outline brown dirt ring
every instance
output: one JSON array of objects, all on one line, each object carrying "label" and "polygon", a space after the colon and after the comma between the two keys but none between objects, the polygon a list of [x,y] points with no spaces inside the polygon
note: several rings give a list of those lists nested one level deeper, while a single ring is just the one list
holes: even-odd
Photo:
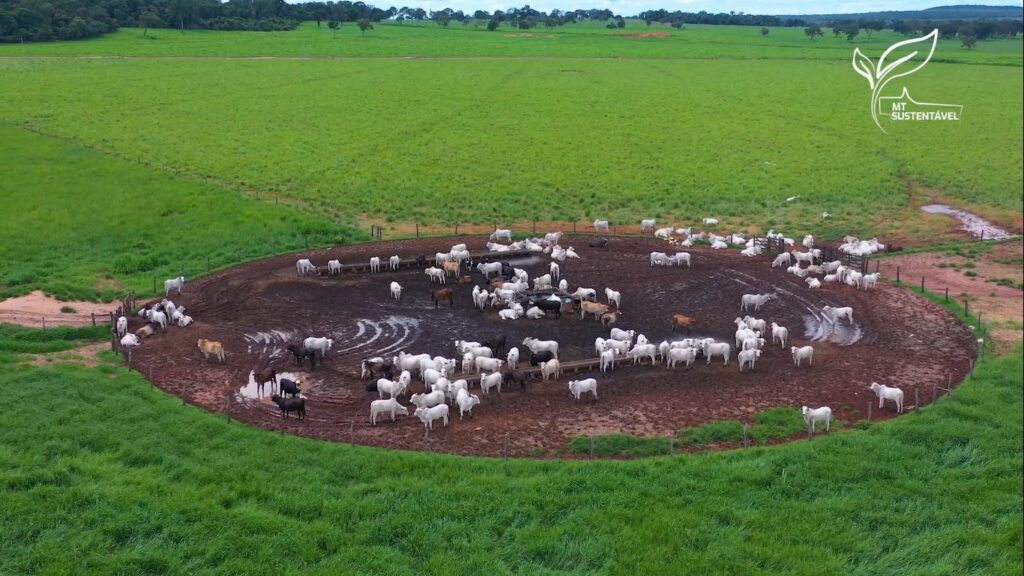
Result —
[{"label": "brown dirt ring", "polygon": [[[612,288],[623,292],[623,317],[618,327],[636,329],[654,342],[681,336],[671,332],[671,314],[682,313],[699,318],[699,333],[732,342],[741,294],[753,292],[780,294],[756,316],[788,326],[793,345],[815,345],[814,367],[796,369],[787,350],[768,346],[753,372],[739,373],[734,357],[727,368],[719,361],[707,367],[702,358],[689,370],[668,371],[663,367],[621,367],[612,374],[568,373],[555,383],[532,383],[525,395],[514,389],[485,399],[463,423],[456,416],[447,428],[436,427],[430,435],[430,449],[457,454],[499,455],[506,437],[511,455],[528,455],[540,446],[549,456],[574,436],[618,432],[642,435],[669,435],[680,428],[723,419],[749,420],[755,412],[775,406],[829,405],[840,420],[853,421],[866,417],[871,381],[902,387],[910,407],[917,388],[923,402],[931,399],[932,387],[962,380],[975,353],[974,337],[969,330],[941,308],[906,291],[884,284],[870,294],[835,285],[812,291],[798,277],[770,268],[770,258],[744,258],[736,252],[693,248],[693,269],[647,266],[648,253],[671,247],[651,240],[613,239],[607,249],[591,249],[584,238],[568,238],[561,243],[575,246],[582,258],[561,263],[561,274],[575,287]],[[376,395],[365,392],[359,373],[360,359],[404,351],[453,357],[455,339],[483,340],[503,331],[512,345],[529,336],[560,341],[562,360],[592,358],[594,338],[608,335],[598,322],[565,315],[560,319],[504,321],[472,309],[468,286],[457,287],[455,308],[433,309],[426,277],[419,268],[335,277],[295,277],[295,254],[250,263],[191,283],[177,302],[186,306],[197,324],[152,337],[133,356],[133,365],[158,386],[192,403],[252,424],[306,436],[389,448],[423,449],[423,425],[411,416],[370,428],[367,408]],[[304,421],[282,420],[273,404],[241,395],[253,368],[268,362],[280,371],[295,368],[283,349],[287,341],[312,335],[334,337],[335,346],[315,372],[305,373],[309,417]],[[364,262],[371,256],[407,258],[446,250],[451,244],[466,242],[474,252],[483,250],[483,239],[459,237],[384,242],[301,253],[319,265],[334,257],[345,263]],[[820,333],[812,312],[828,304],[854,307],[856,327],[843,333],[852,345],[809,340]],[[565,386],[568,378],[597,377],[601,399],[574,404]],[[197,337],[223,341],[229,356],[225,365],[203,361],[196,345]],[[515,262],[533,276],[547,272],[547,256]],[[401,303],[389,299],[389,283],[395,279],[405,287]],[[893,409],[874,410],[875,419],[895,416]]]}]

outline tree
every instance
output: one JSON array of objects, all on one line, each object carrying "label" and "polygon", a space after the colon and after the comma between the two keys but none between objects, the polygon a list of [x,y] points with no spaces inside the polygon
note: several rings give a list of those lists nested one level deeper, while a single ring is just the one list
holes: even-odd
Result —
[{"label": "tree", "polygon": [[962,25],[957,31],[957,35],[961,40],[962,46],[970,50],[976,47],[978,35],[975,30],[975,28],[970,25]]},{"label": "tree", "polygon": [[804,29],[805,34],[812,40],[817,36],[822,36],[823,33],[819,25],[813,24]]},{"label": "tree", "polygon": [[852,42],[855,37],[859,34],[860,28],[858,23],[854,22],[849,22],[843,29],[843,33],[845,33],[847,37],[847,42]]},{"label": "tree", "polygon": [[341,24],[339,21],[334,20],[330,20],[328,23],[328,27],[333,31],[333,36],[336,37],[337,32]]},{"label": "tree", "polygon": [[139,17],[139,26],[144,27],[144,32],[143,37],[145,38],[147,35],[149,27],[158,28],[166,27],[166,23],[161,19],[157,13],[151,10],[146,10],[141,13]]},{"label": "tree", "polygon": [[434,13],[433,18],[435,24],[443,28],[447,28],[450,22],[450,16],[446,11],[442,11]]},{"label": "tree", "polygon": [[768,36],[770,32],[770,29],[766,27],[762,27],[760,30],[760,34],[763,36]]},{"label": "tree", "polygon": [[626,25],[626,23],[624,19],[620,17],[615,23],[616,27],[619,29],[624,29]]},{"label": "tree", "polygon": [[678,30],[682,29],[684,26],[684,21],[680,19],[681,20],[676,20],[671,23],[672,27]]},{"label": "tree", "polygon": [[488,21],[487,28],[488,31],[494,31],[498,29],[500,25],[499,21],[495,19],[492,19]]},{"label": "tree", "polygon": [[881,31],[884,27],[884,22],[880,20],[861,20],[858,24],[860,28],[864,29],[869,39],[873,31]]},{"label": "tree", "polygon": [[651,18],[645,18],[644,21],[646,25],[648,28],[652,25],[653,21]]},{"label": "tree", "polygon": [[374,28],[372,23],[366,18],[362,18],[357,21],[357,25],[364,36],[366,30],[371,30]]}]

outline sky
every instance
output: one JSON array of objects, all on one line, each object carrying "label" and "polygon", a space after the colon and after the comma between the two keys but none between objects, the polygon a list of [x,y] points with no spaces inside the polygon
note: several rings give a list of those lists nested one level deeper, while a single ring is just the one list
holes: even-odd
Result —
[{"label": "sky", "polygon": [[[528,4],[535,9],[546,11],[553,9],[607,8],[618,14],[629,16],[648,10],[661,8],[689,12],[698,12],[702,10],[715,13],[732,11],[756,14],[821,14],[865,12],[889,10],[916,10],[940,6],[967,4],[1011,5],[1011,2],[997,2],[942,0],[862,0],[858,1],[826,0],[732,0],[722,1],[700,0],[539,0],[518,2],[495,0],[363,0],[370,4],[383,8],[406,5],[431,10],[438,10],[448,7],[457,10],[469,11],[480,9],[490,11]],[[295,4],[300,0],[287,0]]]}]

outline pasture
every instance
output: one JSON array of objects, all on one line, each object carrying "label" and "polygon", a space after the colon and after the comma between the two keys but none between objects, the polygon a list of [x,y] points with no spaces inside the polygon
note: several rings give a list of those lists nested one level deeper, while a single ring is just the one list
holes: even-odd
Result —
[{"label": "pasture", "polygon": [[1013,574],[1020,570],[1021,523],[1022,349],[981,365],[975,377],[958,388],[956,398],[864,431],[846,432],[777,447],[626,462],[504,461],[380,450],[271,434],[180,403],[177,398],[155,391],[136,374],[107,361],[95,370],[57,361],[38,368],[1,354],[0,388],[19,409],[0,413],[0,478],[5,504],[0,510],[0,572],[16,574],[113,573],[233,573],[264,571],[288,574],[598,573],[676,574],[691,570],[761,574],[875,574],[900,570],[924,573]]},{"label": "pasture", "polygon": [[[713,27],[671,31],[667,38],[623,38],[594,28],[561,31],[548,38],[382,24],[363,38],[349,26],[337,38],[307,25],[297,33],[160,32],[157,40],[140,39],[136,29],[85,42],[1,47],[0,121],[14,130],[24,128],[160,173],[162,178],[189,180],[267,201],[287,202],[312,218],[374,219],[397,231],[415,222],[430,224],[587,220],[600,215],[621,226],[649,216],[684,223],[715,214],[726,226],[751,230],[804,226],[825,237],[878,234],[923,239],[943,235],[945,222],[917,214],[917,205],[930,198],[943,198],[1017,229],[1022,172],[1020,40],[992,41],[971,54],[943,41],[933,62],[907,82],[915,94],[965,105],[962,122],[901,125],[883,135],[869,119],[870,90],[849,65],[850,44],[830,37],[808,42],[793,30],[777,30],[767,38],[747,39],[756,31]],[[362,52],[302,56],[307,45],[359,46]],[[893,37],[881,35],[857,45],[875,57]],[[129,58],[80,59],[75,56],[96,54]]]},{"label": "pasture", "polygon": [[[634,228],[642,217],[681,227],[714,215],[721,231],[808,233],[833,242],[848,233],[923,247],[958,237],[945,217],[920,214],[919,205],[938,199],[1021,232],[1023,103],[1021,39],[982,42],[972,52],[944,39],[931,63],[906,82],[915,97],[964,105],[961,122],[899,125],[882,134],[869,119],[870,91],[848,62],[854,45],[874,58],[900,37],[884,32],[851,43],[829,36],[809,42],[800,29],[693,26],[681,30],[631,21],[623,32],[591,23],[529,32],[382,24],[363,35],[349,23],[336,35],[309,22],[293,33],[252,33],[125,29],[93,41],[0,45],[0,299],[39,289],[63,299],[108,300],[132,289],[146,296],[180,273],[188,278],[181,298],[197,321],[144,340],[129,369],[105,347],[106,327],[38,331],[0,325],[0,387],[12,407],[0,414],[0,574],[507,574],[1020,574],[1022,563],[1023,348],[983,361],[965,378],[975,336],[954,317],[893,283],[868,294],[829,286],[816,293],[766,261],[693,247],[695,269],[649,270],[642,260],[653,241],[613,239],[614,257],[578,246],[585,258],[565,272],[600,289],[622,281],[624,319],[665,338],[671,314],[699,310],[704,334],[728,340],[743,284],[787,294],[759,316],[783,320],[801,345],[814,342],[813,307],[854,304],[860,338],[849,346],[822,342],[813,368],[794,368],[787,350],[773,349],[749,377],[731,364],[678,369],[624,367],[602,381],[600,402],[572,404],[561,380],[483,400],[474,421],[433,428],[430,453],[416,453],[423,426],[410,414],[353,437],[343,422],[365,418],[370,394],[359,377],[358,359],[391,346],[426,348],[507,329],[492,311],[477,313],[459,291],[451,309],[433,310],[420,271],[394,272],[406,287],[401,304],[388,301],[389,275],[295,278],[295,258],[387,256],[392,248],[415,254],[460,240],[426,239],[390,245],[365,244],[369,223],[385,225],[389,238],[410,233],[416,223],[442,231],[459,224],[545,225],[603,218]],[[286,421],[261,398],[246,396],[248,372],[266,362],[290,369],[280,337],[339,333],[339,347],[308,374],[309,419]],[[756,444],[794,438],[805,398],[836,408],[832,432],[778,446],[622,461],[582,461],[588,434],[609,434],[597,455],[662,455],[669,433],[689,451],[735,445],[747,422]],[[964,378],[954,394],[895,418],[864,419],[870,379],[885,377],[909,391]],[[599,324],[564,318],[567,360],[585,358]],[[195,338],[220,338],[228,348],[226,362],[202,361]],[[527,429],[510,453],[534,458],[495,459],[503,433]],[[533,324],[506,327],[519,340]]]}]

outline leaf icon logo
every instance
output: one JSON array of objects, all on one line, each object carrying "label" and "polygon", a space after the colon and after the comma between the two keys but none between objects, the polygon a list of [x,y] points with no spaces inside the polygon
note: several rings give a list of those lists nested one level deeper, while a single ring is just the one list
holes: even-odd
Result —
[{"label": "leaf icon logo", "polygon": [[[882,131],[886,132],[878,120],[878,100],[885,85],[894,79],[907,76],[923,68],[930,60],[937,46],[938,34],[938,29],[934,29],[931,33],[925,36],[902,41],[891,46],[881,55],[876,65],[872,63],[871,59],[855,48],[852,60],[852,66],[857,73],[866,78],[872,91],[871,106],[872,119]],[[920,62],[912,62],[913,58],[919,54],[927,46],[928,50],[927,54]]]}]

